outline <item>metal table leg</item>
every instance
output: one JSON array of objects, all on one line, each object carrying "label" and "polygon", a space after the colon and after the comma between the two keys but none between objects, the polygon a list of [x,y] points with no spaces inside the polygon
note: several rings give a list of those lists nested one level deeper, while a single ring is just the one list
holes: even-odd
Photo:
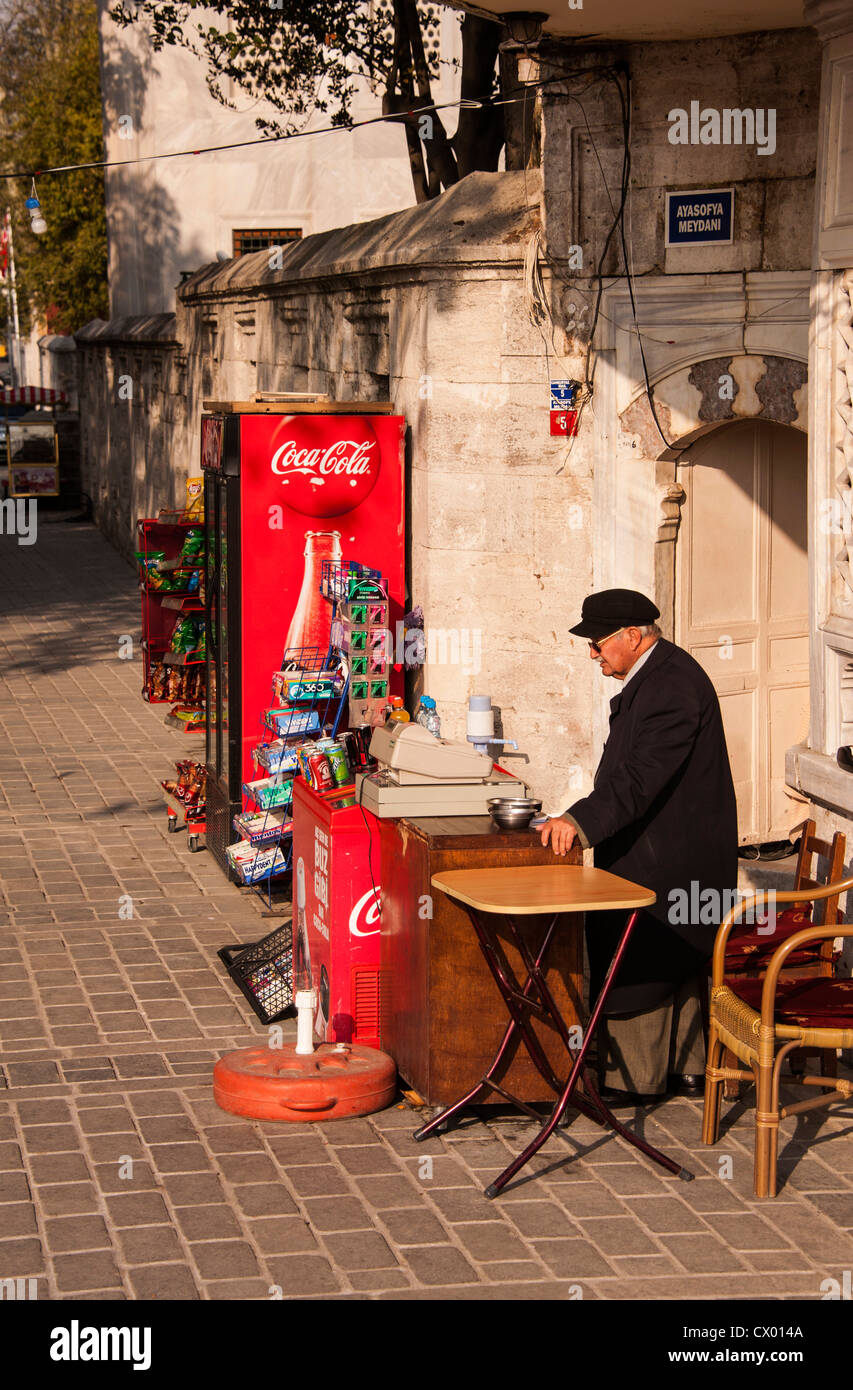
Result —
[{"label": "metal table leg", "polygon": [[[631,912],[584,1032],[580,1049],[573,1055],[569,1031],[545,979],[542,964],[558,920],[558,914],[551,919],[537,955],[533,957],[514,921],[508,917],[510,932],[525,965],[527,977],[521,990],[507,974],[495,949],[494,936],[475,909],[466,905],[483,954],[510,1015],[510,1021],[492,1064],[479,1083],[470,1092],[413,1134],[418,1141],[447,1127],[449,1121],[469,1105],[485,1090],[494,1090],[523,1111],[538,1119],[537,1112],[492,1080],[513,1037],[518,1032],[535,1066],[559,1097],[539,1133],[516,1159],[485,1190],[485,1195],[493,1199],[550,1137],[570,1103],[583,1113],[612,1128],[618,1135],[682,1180],[691,1181],[694,1175],[619,1122],[598,1094],[585,1065],[587,1052],[640,912]],[[530,1030],[528,1018],[531,1011],[551,1023],[563,1041],[572,1067],[565,1085],[560,1085],[536,1035]],[[576,1094],[579,1082],[583,1081],[584,1094]]]}]

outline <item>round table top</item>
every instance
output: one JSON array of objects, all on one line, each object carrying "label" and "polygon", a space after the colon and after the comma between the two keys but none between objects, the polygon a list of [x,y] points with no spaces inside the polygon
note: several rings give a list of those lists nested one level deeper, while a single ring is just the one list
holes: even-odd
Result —
[{"label": "round table top", "polygon": [[434,875],[430,883],[449,896],[482,911],[508,914],[531,915],[540,913],[626,910],[653,905],[657,895],[648,889],[603,870],[592,867],[564,865],[540,865],[451,870]]}]

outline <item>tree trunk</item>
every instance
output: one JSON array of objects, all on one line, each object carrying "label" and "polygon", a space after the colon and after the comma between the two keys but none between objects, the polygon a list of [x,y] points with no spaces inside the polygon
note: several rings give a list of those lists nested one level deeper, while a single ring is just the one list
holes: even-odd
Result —
[{"label": "tree trunk", "polygon": [[[460,177],[477,170],[493,171],[497,169],[501,150],[504,143],[504,127],[500,109],[485,103],[481,108],[460,108],[457,130],[451,142]],[[504,30],[502,24],[467,13],[462,24],[462,53],[461,98],[481,99],[493,86],[499,46]]]}]

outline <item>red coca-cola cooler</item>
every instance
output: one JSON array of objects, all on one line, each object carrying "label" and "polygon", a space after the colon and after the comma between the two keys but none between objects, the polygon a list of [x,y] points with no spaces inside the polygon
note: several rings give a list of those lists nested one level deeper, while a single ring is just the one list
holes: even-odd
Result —
[{"label": "red coca-cola cooler", "polygon": [[[389,584],[389,624],[394,637],[404,612],[404,419],[375,404],[339,407],[340,413],[323,413],[323,405],[216,404],[215,412],[202,417],[201,448],[205,487],[206,572],[205,595],[207,702],[207,845],[227,871],[226,846],[234,840],[233,817],[242,809],[241,786],[253,776],[252,749],[260,742],[262,712],[271,705],[271,677],[289,647],[315,647],[327,652],[332,606],[318,591],[323,560],[362,563],[382,572]],[[402,671],[390,671],[390,693],[402,694]]]},{"label": "red coca-cola cooler", "polygon": [[381,853],[379,823],[372,813],[357,805],[352,787],[319,794],[299,777],[294,784],[293,811],[293,866],[294,980],[297,988],[314,988],[317,992],[314,1032],[316,1041],[357,1043],[379,1048],[380,880]]}]

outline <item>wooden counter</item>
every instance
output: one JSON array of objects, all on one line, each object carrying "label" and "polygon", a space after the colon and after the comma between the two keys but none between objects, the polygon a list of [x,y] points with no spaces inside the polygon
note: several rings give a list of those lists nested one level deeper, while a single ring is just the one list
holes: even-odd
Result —
[{"label": "wooden counter", "polygon": [[[475,1084],[492,1060],[508,1023],[505,1007],[486,964],[465,908],[431,886],[431,875],[453,869],[582,863],[582,853],[578,845],[562,860],[542,846],[537,832],[501,831],[486,817],[473,817],[382,820],[382,902],[380,1000],[380,1046],[396,1060],[401,1077],[431,1104],[451,1104]],[[559,925],[549,951],[547,981],[569,1026],[582,1020],[582,916],[570,914]],[[552,1101],[555,1097],[522,1048],[515,1048],[505,1074],[507,1087],[529,1102]],[[546,1052],[563,1071],[566,1057],[549,1025],[534,1023]],[[519,923],[527,941],[541,939],[543,918],[530,916]],[[507,963],[523,981],[525,972],[516,952],[501,932]]]}]

